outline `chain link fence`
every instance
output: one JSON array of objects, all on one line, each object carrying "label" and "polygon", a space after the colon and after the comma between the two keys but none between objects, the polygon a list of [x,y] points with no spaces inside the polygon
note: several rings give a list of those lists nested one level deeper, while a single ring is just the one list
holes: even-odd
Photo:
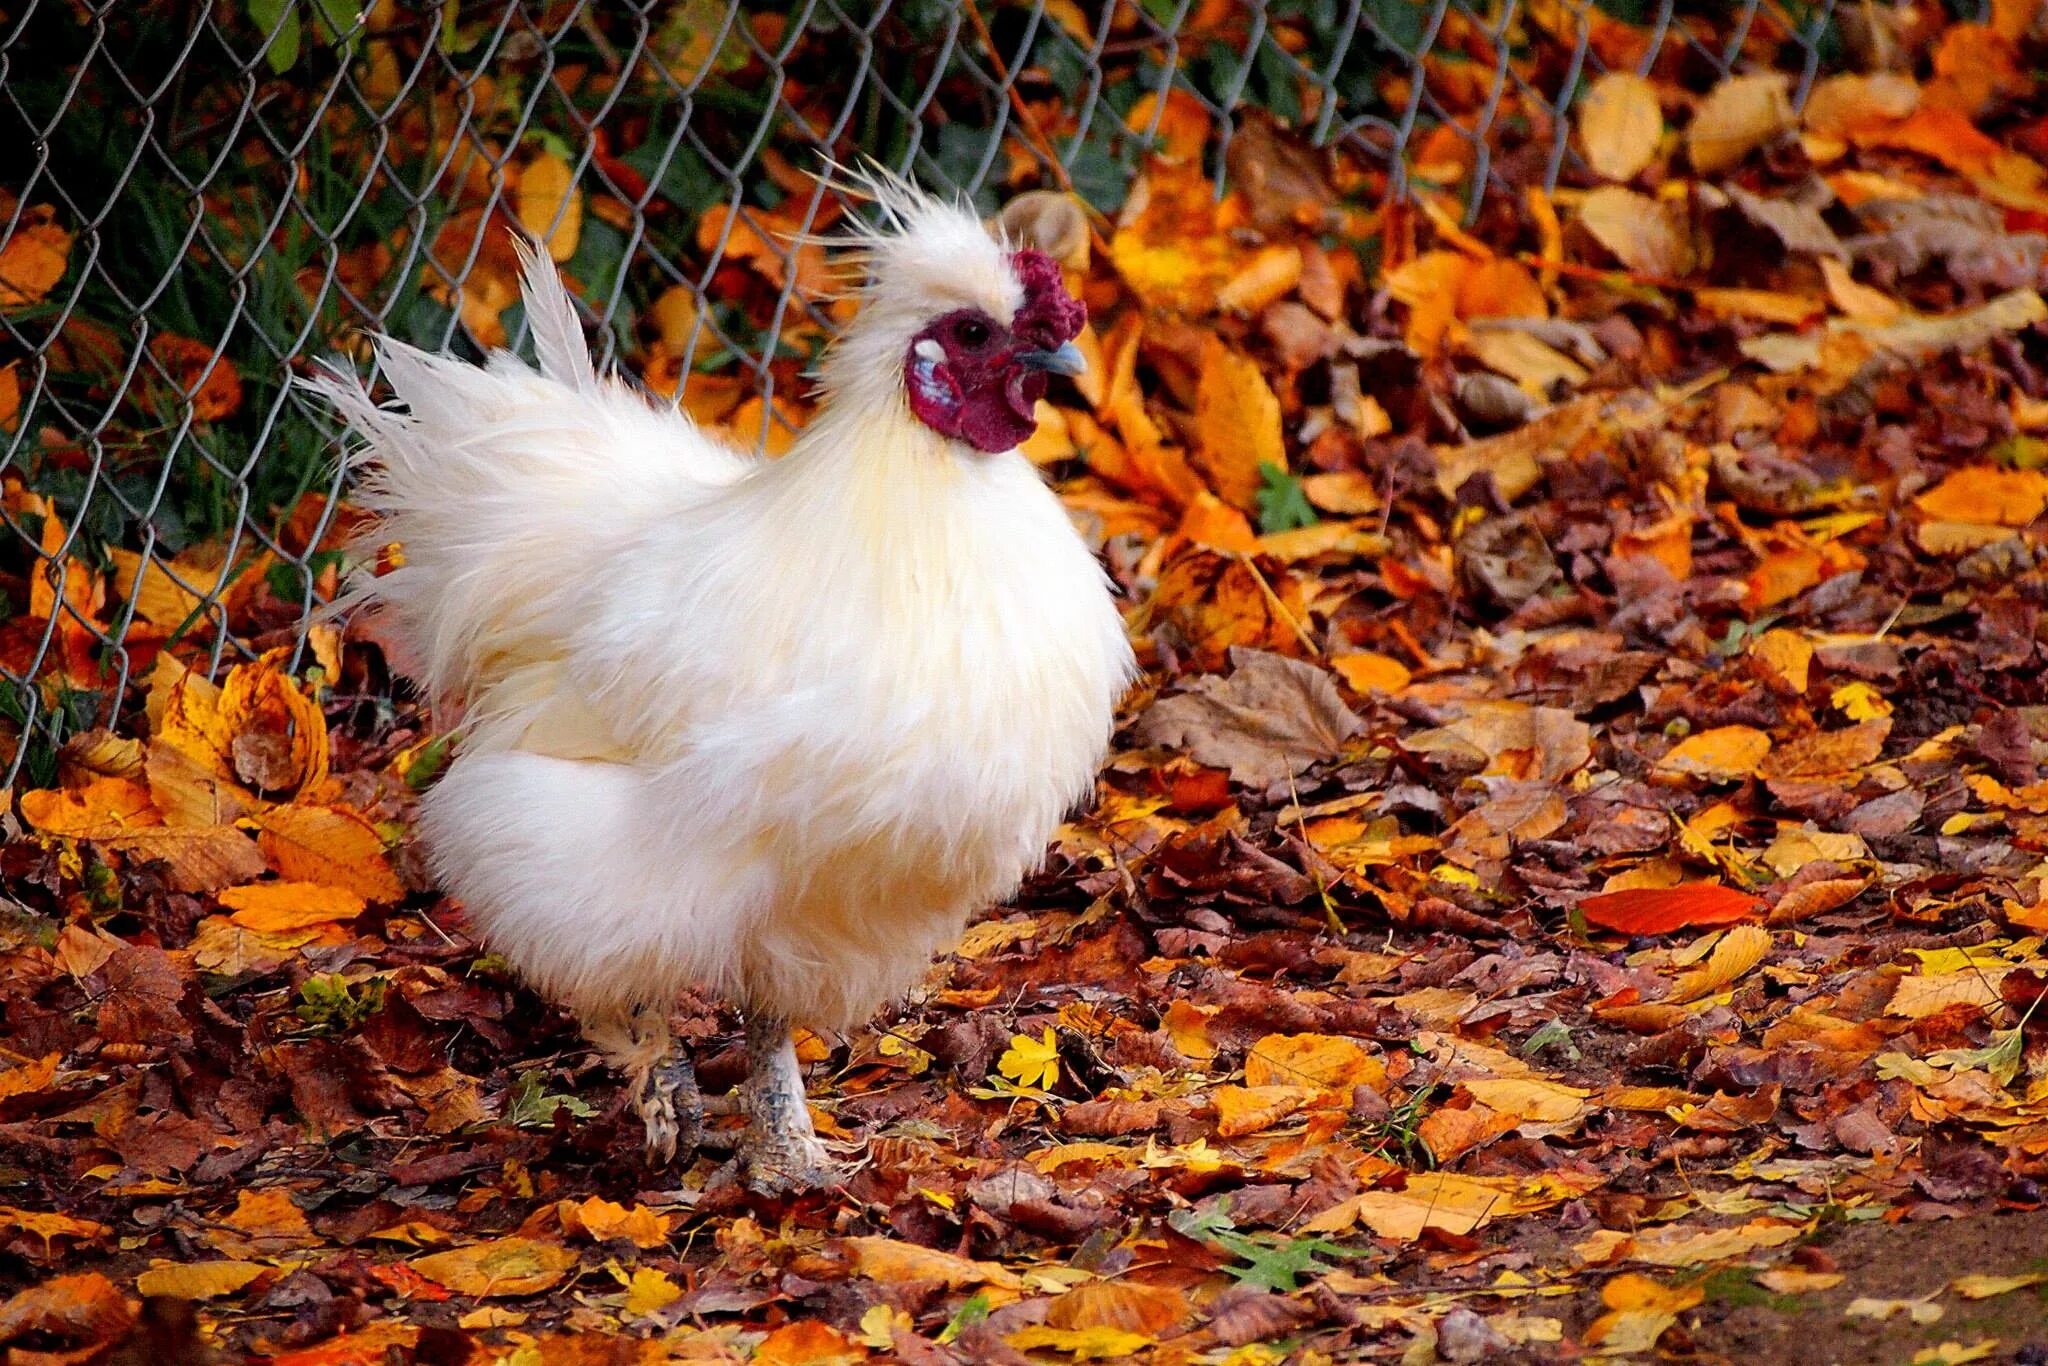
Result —
[{"label": "chain link fence", "polygon": [[21,0],[0,23],[0,519],[0,778],[46,783],[65,735],[119,718],[163,652],[212,670],[251,650],[305,651],[310,610],[335,586],[337,524],[346,518],[331,426],[288,381],[312,358],[338,350],[363,361],[365,328],[464,352],[523,340],[504,230],[513,221],[545,234],[589,310],[599,346],[659,390],[719,384],[761,402],[763,440],[834,317],[807,289],[814,262],[784,234],[828,227],[846,207],[810,175],[831,157],[867,156],[991,208],[1024,187],[1071,188],[1113,220],[1148,155],[1190,133],[1217,184],[1258,173],[1275,145],[1368,168],[1347,182],[1364,206],[1428,187],[1480,214],[1490,195],[1574,175],[1567,108],[1593,73],[1627,67],[1700,91],[1737,68],[1784,72],[1796,103],[1854,39],[1854,7],[1758,0],[1681,7],[1664,0],[516,0]]}]

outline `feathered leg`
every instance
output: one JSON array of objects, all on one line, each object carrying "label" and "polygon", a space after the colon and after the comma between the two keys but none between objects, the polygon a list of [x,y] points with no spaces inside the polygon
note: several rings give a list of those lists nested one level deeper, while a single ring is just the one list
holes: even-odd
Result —
[{"label": "feathered leg", "polygon": [[741,1090],[749,1120],[743,1153],[748,1185],[761,1193],[780,1194],[810,1189],[831,1182],[839,1175],[814,1130],[807,1108],[803,1080],[787,1022],[770,1014],[753,1014],[748,1019],[745,1037],[750,1073]]},{"label": "feathered leg", "polygon": [[666,1014],[643,1008],[592,1017],[583,1023],[583,1033],[613,1067],[624,1073],[634,1109],[644,1125],[646,1153],[651,1166],[671,1162],[679,1148],[687,1155],[696,1149],[702,1138],[703,1101],[689,1058],[675,1049]]}]

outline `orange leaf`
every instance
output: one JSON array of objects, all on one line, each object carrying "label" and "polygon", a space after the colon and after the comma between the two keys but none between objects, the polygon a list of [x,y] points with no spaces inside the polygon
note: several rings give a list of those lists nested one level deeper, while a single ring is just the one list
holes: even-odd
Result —
[{"label": "orange leaf", "polygon": [[99,840],[117,838],[138,828],[160,826],[163,818],[154,808],[147,788],[126,778],[99,777],[80,790],[37,790],[21,795],[21,812],[33,827],[44,833]]},{"label": "orange leaf", "polygon": [[1720,884],[1694,883],[1668,888],[1637,888],[1585,897],[1577,904],[1588,923],[1632,935],[1661,934],[1688,927],[1724,924],[1751,918],[1764,906],[1761,898]]},{"label": "orange leaf", "polygon": [[750,1360],[758,1366],[846,1366],[866,1360],[867,1350],[828,1325],[816,1320],[799,1320],[784,1325],[773,1332],[756,1348]]},{"label": "orange leaf", "polygon": [[19,308],[40,302],[61,279],[66,269],[73,235],[50,220],[54,212],[47,206],[38,206],[23,216],[25,221],[0,247],[0,308]]},{"label": "orange leaf", "polygon": [[221,904],[234,912],[232,920],[243,928],[262,933],[287,932],[315,925],[353,920],[365,911],[365,899],[354,890],[302,882],[268,882],[225,889],[217,895]]},{"label": "orange leaf", "polygon": [[400,900],[405,892],[386,859],[383,840],[374,827],[358,813],[343,807],[296,805],[279,807],[253,817],[263,854],[283,878],[351,890],[372,902],[387,903]]},{"label": "orange leaf", "polygon": [[169,333],[160,333],[149,342],[148,351],[162,369],[164,377],[180,394],[190,400],[194,417],[202,421],[213,421],[230,416],[240,408],[243,397],[241,381],[232,363],[206,343]]},{"label": "orange leaf", "polygon": [[1218,496],[1246,512],[1254,511],[1262,484],[1261,467],[1264,463],[1286,468],[1280,405],[1256,362],[1231,350],[1213,334],[1204,338],[1196,400],[1197,449],[1195,463]]}]

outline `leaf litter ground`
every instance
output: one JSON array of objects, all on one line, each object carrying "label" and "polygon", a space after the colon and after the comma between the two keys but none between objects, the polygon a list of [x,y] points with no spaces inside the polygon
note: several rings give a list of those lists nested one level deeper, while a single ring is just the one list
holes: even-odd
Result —
[{"label": "leaf litter ground", "polygon": [[[2041,280],[2048,183],[2033,14],[2001,3],[1983,24],[1889,19],[1865,71],[1823,78],[1798,116],[1776,74],[1702,80],[1676,59],[1593,81],[1572,136],[1582,163],[1553,194],[1503,118],[1496,193],[1468,226],[1442,192],[1472,171],[1468,139],[1426,138],[1412,199],[1388,201],[1384,176],[1249,122],[1222,199],[1200,169],[1206,115],[1179,96],[1139,112],[1160,143],[1118,221],[1054,234],[1093,311],[1090,376],[1053,398],[1031,450],[1106,554],[1147,667],[1096,795],[1015,905],[990,912],[902,1010],[853,1035],[804,1040],[820,1129],[866,1154],[842,1190],[768,1204],[743,1197],[712,1155],[669,1172],[645,1169],[617,1089],[563,1017],[514,983],[422,876],[406,815],[448,748],[387,677],[373,624],[318,630],[301,678],[273,651],[211,682],[164,649],[130,733],[76,735],[11,812],[0,1112],[0,1337],[16,1360],[760,1362],[1550,1360],[1657,1353],[1705,1360],[2040,1361],[2048,1136],[2048,711],[2041,632],[2048,434]],[[135,602],[160,625],[191,604],[120,560],[30,582],[25,630]],[[511,202],[568,259],[587,204],[541,157]],[[734,1020],[695,999],[677,1017],[712,1090],[739,1078]],[[715,382],[681,396],[706,423],[751,437],[766,419]],[[780,283],[768,225],[731,283],[743,307]],[[1643,35],[1594,12],[1592,40],[1621,69]],[[57,511],[10,477],[5,496],[63,547]],[[1446,108],[1474,107],[1448,62],[1426,72]],[[635,362],[655,386],[679,373],[655,336]],[[503,303],[480,285],[462,309],[487,336]],[[34,289],[62,232],[26,240]],[[214,557],[209,582],[258,582]]]}]

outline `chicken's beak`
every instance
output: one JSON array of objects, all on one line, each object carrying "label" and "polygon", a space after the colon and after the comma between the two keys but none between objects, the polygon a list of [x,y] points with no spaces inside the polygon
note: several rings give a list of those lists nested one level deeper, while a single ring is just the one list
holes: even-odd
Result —
[{"label": "chicken's beak", "polygon": [[1084,374],[1087,368],[1085,356],[1074,342],[1068,342],[1055,349],[1031,349],[1018,353],[1017,362],[1026,368],[1070,377]]}]

